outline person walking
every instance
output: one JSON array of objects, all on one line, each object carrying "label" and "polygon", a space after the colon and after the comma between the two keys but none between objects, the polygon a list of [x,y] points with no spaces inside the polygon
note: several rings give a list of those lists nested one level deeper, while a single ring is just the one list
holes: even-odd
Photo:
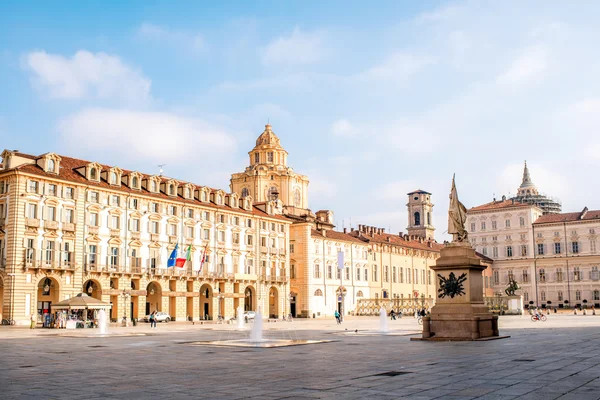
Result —
[{"label": "person walking", "polygon": [[390,313],[391,320],[396,320],[396,316],[394,310],[392,309]]},{"label": "person walking", "polygon": [[156,328],[156,311],[153,311],[150,315],[150,320],[151,328]]},{"label": "person walking", "polygon": [[341,324],[340,314],[339,314],[338,310],[335,310],[334,315],[336,319],[337,323],[337,324]]},{"label": "person walking", "polygon": [[35,329],[36,321],[35,314],[32,313],[30,317],[30,329]]}]

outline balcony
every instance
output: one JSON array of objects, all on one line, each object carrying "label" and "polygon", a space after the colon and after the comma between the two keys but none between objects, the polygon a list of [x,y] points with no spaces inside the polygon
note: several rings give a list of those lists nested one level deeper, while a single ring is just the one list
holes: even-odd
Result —
[{"label": "balcony", "polygon": [[46,221],[44,222],[44,226],[46,229],[50,229],[54,230],[58,229],[58,222],[56,221]]},{"label": "balcony", "polygon": [[75,257],[73,252],[61,252],[53,250],[44,250],[24,249],[24,265],[25,269],[33,268],[34,269],[40,269],[71,270],[75,269]]},{"label": "balcony", "polygon": [[260,249],[261,253],[267,254],[268,252],[268,248],[265,246],[261,246]]},{"label": "balcony", "polygon": [[140,232],[131,232],[131,238],[136,240],[140,240],[141,236]]},{"label": "balcony", "polygon": [[75,230],[75,224],[71,223],[63,223],[62,228],[63,231],[68,232],[74,232]]},{"label": "balcony", "polygon": [[194,240],[194,238],[193,237],[189,237],[185,239],[185,243],[188,245],[192,245]]},{"label": "balcony", "polygon": [[169,243],[174,244],[178,243],[177,242],[177,236],[175,235],[170,235],[169,238]]},{"label": "balcony", "polygon": [[154,233],[150,235],[150,240],[153,242],[158,242],[160,239],[160,235],[156,233]]},{"label": "balcony", "polygon": [[88,232],[89,234],[98,235],[99,233],[99,227],[97,226],[88,226]]},{"label": "balcony", "polygon": [[39,228],[40,226],[40,220],[32,218],[27,218],[25,222],[26,226],[28,227],[35,228]]},{"label": "balcony", "polygon": [[115,229],[111,228],[109,231],[110,236],[113,237],[120,237],[121,232],[120,229]]}]

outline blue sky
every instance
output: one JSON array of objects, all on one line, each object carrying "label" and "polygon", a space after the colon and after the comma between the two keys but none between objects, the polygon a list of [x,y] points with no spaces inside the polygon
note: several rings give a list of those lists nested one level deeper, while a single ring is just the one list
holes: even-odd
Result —
[{"label": "blue sky", "polygon": [[248,164],[247,155],[268,119],[290,154],[288,164],[311,179],[309,199],[311,210],[333,209],[339,228],[359,223],[406,231],[406,193],[419,187],[433,193],[438,240],[443,240],[451,175],[456,172],[459,195],[468,208],[516,191],[521,178],[523,160],[527,159],[533,180],[540,190],[561,199],[565,211],[600,208],[597,171],[600,166],[600,92],[597,17],[600,5],[592,1],[573,6],[560,1],[505,2],[379,1],[376,6],[361,1],[295,2],[141,2],[5,2],[0,3],[0,138],[4,147],[31,153],[57,152],[154,174],[165,163],[165,173],[176,178],[227,189],[230,174],[242,170]]}]

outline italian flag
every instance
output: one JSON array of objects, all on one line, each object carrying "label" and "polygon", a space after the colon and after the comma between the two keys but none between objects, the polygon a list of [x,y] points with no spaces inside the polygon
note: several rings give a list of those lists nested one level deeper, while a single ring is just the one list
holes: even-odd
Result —
[{"label": "italian flag", "polygon": [[184,258],[177,258],[176,261],[176,267],[183,268],[188,261],[191,262],[191,245],[190,245],[187,250],[186,253],[186,257]]}]

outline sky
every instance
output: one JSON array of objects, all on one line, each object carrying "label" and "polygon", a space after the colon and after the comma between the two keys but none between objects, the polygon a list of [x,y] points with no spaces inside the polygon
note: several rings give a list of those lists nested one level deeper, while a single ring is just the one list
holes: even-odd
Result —
[{"label": "sky", "polygon": [[268,121],[289,153],[288,164],[297,172],[309,176],[309,205],[312,210],[333,209],[338,229],[363,224],[407,232],[407,193],[418,188],[432,193],[437,241],[446,239],[448,196],[454,172],[460,200],[469,208],[515,193],[521,181],[524,159],[539,190],[562,201],[564,212],[600,208],[600,186],[596,184],[600,158],[600,106],[598,2],[530,1],[381,1],[374,3],[359,1],[233,1],[229,2],[165,1],[6,1],[0,2],[0,147],[35,154],[53,152],[152,174],[164,163],[164,174],[181,180],[228,190],[230,174],[242,171],[249,164],[248,153]]}]

